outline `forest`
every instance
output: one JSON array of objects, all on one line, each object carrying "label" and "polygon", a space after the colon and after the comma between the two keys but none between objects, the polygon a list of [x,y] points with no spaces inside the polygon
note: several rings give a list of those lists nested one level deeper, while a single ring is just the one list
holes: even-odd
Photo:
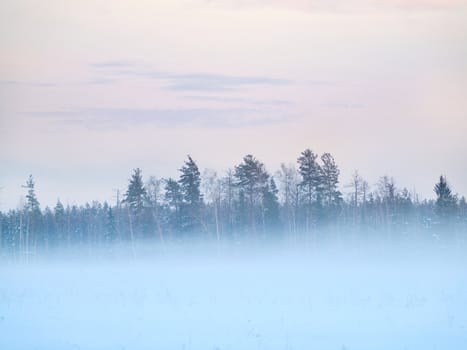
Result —
[{"label": "forest", "polygon": [[268,172],[262,162],[251,155],[246,155],[241,162],[221,175],[209,169],[201,173],[194,159],[189,155],[179,170],[179,178],[144,177],[141,169],[137,168],[133,170],[124,193],[118,193],[115,203],[92,201],[83,205],[70,205],[57,200],[56,206],[42,208],[37,197],[34,178],[30,175],[24,186],[25,196],[22,207],[0,213],[0,246],[2,252],[19,256],[32,255],[55,247],[80,246],[105,246],[114,243],[156,241],[161,243],[204,239],[212,241],[238,242],[246,239],[261,240],[314,241],[350,237],[402,240],[422,239],[438,241],[463,242],[467,235],[467,206],[465,198],[453,193],[444,175],[434,180],[433,190],[437,197],[433,200],[422,199],[406,188],[397,187],[394,179],[384,175],[372,186],[355,171],[350,181],[341,182],[339,168],[331,154],[325,153],[320,156],[308,148],[299,155],[295,164],[283,165],[274,173]]}]

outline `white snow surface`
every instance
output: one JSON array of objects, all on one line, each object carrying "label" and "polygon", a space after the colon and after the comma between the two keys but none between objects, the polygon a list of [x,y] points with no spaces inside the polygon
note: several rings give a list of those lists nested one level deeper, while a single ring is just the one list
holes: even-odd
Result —
[{"label": "white snow surface", "polygon": [[360,350],[467,349],[467,270],[465,249],[388,248],[383,246],[376,248],[315,247],[260,249],[221,249],[210,246],[204,249],[192,248],[155,249],[131,255],[76,253],[72,255],[30,259],[27,263],[5,259],[0,262],[0,349],[10,350],[23,349],[65,350],[72,349],[165,349],[206,350],[277,349]]}]

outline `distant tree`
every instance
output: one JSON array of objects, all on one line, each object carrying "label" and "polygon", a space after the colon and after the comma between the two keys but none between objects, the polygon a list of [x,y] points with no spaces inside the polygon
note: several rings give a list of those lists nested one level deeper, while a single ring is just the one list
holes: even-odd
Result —
[{"label": "distant tree", "polygon": [[350,206],[352,215],[351,216],[354,229],[361,224],[366,223],[366,207],[368,199],[367,197],[370,196],[370,201],[374,200],[371,194],[368,193],[369,189],[369,186],[367,181],[363,179],[363,178],[357,170],[352,173],[351,181],[345,186],[351,188],[350,198],[349,205]]},{"label": "distant tree", "polygon": [[381,208],[383,223],[387,230],[391,231],[395,222],[396,202],[397,188],[395,182],[393,178],[386,175],[380,177],[377,184],[378,193],[377,194],[381,204]]},{"label": "distant tree", "polygon": [[175,180],[171,178],[165,179],[165,192],[164,199],[168,212],[168,222],[171,229],[175,231],[179,231],[181,225],[181,221],[180,216],[183,197],[181,192],[181,188],[179,183]]},{"label": "distant tree", "polygon": [[313,208],[314,204],[319,204],[320,200],[321,169],[319,165],[316,161],[317,157],[310,149],[305,149],[301,154],[297,160],[299,167],[298,171],[302,178],[299,184],[302,191],[305,205],[305,223],[306,231],[309,232],[312,224],[315,220],[313,217]]},{"label": "distant tree", "polygon": [[278,196],[278,190],[275,182],[273,177],[270,177],[269,183],[264,186],[262,192],[262,203],[263,229],[264,233],[272,231],[278,231],[281,229],[280,220],[280,206]]},{"label": "distant tree", "polygon": [[201,180],[200,172],[197,165],[189,154],[181,169],[179,169],[181,174],[179,180],[180,188],[183,200],[181,209],[182,209],[181,217],[183,230],[188,231],[196,231],[205,226],[201,211],[203,203],[203,199],[200,188]]},{"label": "distant tree", "polygon": [[180,186],[183,197],[183,200],[187,205],[197,207],[202,203],[202,197],[201,193],[200,188],[201,181],[200,172],[197,165],[192,158],[188,154],[188,158],[185,162],[181,169],[178,169],[181,173],[179,181]]},{"label": "distant tree", "polygon": [[292,164],[286,166],[283,162],[277,175],[279,181],[282,197],[283,208],[285,212],[286,221],[289,235],[292,234],[295,236],[297,232],[297,225],[296,221],[299,204],[299,175],[294,165]]},{"label": "distant tree", "polygon": [[139,168],[135,168],[132,175],[129,180],[129,184],[123,202],[127,203],[132,212],[136,215],[141,213],[143,209],[146,196],[146,189],[145,189],[142,177],[142,172]]},{"label": "distant tree", "polygon": [[465,230],[466,233],[467,231],[467,202],[465,196],[462,196],[460,200],[459,201],[459,214],[461,222],[464,226]]},{"label": "distant tree", "polygon": [[56,204],[54,208],[55,226],[55,235],[54,240],[57,243],[64,240],[65,234],[65,223],[66,225],[65,209],[63,205],[59,199],[58,199]]},{"label": "distant tree", "polygon": [[164,236],[162,228],[161,201],[162,203],[161,192],[161,180],[157,179],[155,176],[151,176],[148,181],[146,186],[147,196],[147,201],[151,210],[151,215],[155,226],[158,233],[159,238],[161,242],[164,242]]},{"label": "distant tree", "polygon": [[35,192],[35,183],[32,175],[30,175],[26,182],[26,186],[22,186],[27,189],[26,202],[25,208],[26,214],[26,226],[25,247],[28,257],[30,253],[31,244],[34,250],[37,237],[36,236],[38,232],[39,226],[41,219],[40,205]]},{"label": "distant tree", "polygon": [[49,248],[50,242],[52,238],[53,240],[55,229],[54,225],[55,221],[54,214],[50,207],[47,206],[44,210],[43,220],[44,222],[44,239],[45,249],[48,250]]},{"label": "distant tree", "polygon": [[164,198],[166,203],[168,204],[170,208],[176,211],[178,211],[180,208],[182,201],[182,195],[179,183],[175,180],[171,178],[169,178],[165,180],[165,194]]},{"label": "distant tree", "polygon": [[219,242],[221,233],[221,224],[220,211],[222,190],[221,189],[222,185],[222,181],[218,177],[216,172],[207,168],[203,173],[203,191],[209,207],[212,207],[214,219],[214,223],[216,235],[216,238]]},{"label": "distant tree", "polygon": [[442,221],[448,220],[450,218],[455,214],[457,206],[457,198],[453,195],[445,177],[440,175],[439,183],[435,184],[434,191],[437,196],[435,209],[438,216]]},{"label": "distant tree", "polygon": [[378,195],[384,203],[385,202],[391,205],[394,201],[397,193],[397,190],[395,182],[393,178],[386,175],[380,177],[377,184],[378,191]]},{"label": "distant tree", "polygon": [[339,206],[342,199],[342,194],[338,189],[339,177],[340,171],[334,159],[330,153],[324,153],[321,157],[322,164],[321,167],[321,184],[322,197],[323,205],[328,209],[334,209]]},{"label": "distant tree", "polygon": [[234,232],[235,204],[235,197],[237,193],[235,184],[234,169],[229,169],[221,179],[221,191],[222,209],[224,213],[223,217],[224,221],[223,223],[226,229],[224,231],[228,232],[231,236]]},{"label": "distant tree", "polygon": [[239,188],[241,196],[245,196],[245,200],[249,217],[250,227],[252,232],[256,233],[256,214],[261,197],[260,197],[267,183],[269,176],[265,169],[264,164],[251,155],[246,155],[241,163],[235,167],[234,174],[236,181],[236,186]]},{"label": "distant tree", "polygon": [[131,246],[133,257],[135,253],[135,248],[134,244],[135,240],[142,230],[141,220],[142,216],[147,193],[142,178],[142,172],[140,168],[133,169],[133,173],[129,181],[128,188],[122,202],[127,204],[127,211]]},{"label": "distant tree", "polygon": [[33,179],[32,175],[30,175],[27,181],[25,186],[22,186],[28,190],[26,197],[27,202],[26,205],[26,210],[29,212],[35,212],[40,211],[40,205],[35,193],[35,183]]},{"label": "distant tree", "polygon": [[413,202],[412,195],[407,188],[403,188],[401,191],[396,194],[395,214],[396,214],[395,221],[399,226],[398,231],[402,234],[402,230],[407,229],[410,222],[413,218]]},{"label": "distant tree", "polygon": [[115,241],[117,235],[116,220],[111,206],[107,205],[107,203],[105,203],[103,208],[106,214],[105,217],[105,221],[104,240],[108,243],[110,243]]}]

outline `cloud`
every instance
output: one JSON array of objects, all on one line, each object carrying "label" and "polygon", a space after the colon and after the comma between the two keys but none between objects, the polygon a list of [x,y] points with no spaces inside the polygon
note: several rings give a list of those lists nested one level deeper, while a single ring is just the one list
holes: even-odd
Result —
[{"label": "cloud", "polygon": [[285,85],[291,82],[288,80],[254,76],[231,76],[218,74],[198,73],[193,74],[172,74],[167,76],[168,83],[167,88],[180,91],[192,90],[209,91],[220,91],[231,90],[246,86],[258,85],[267,86]]},{"label": "cloud", "polygon": [[96,69],[99,74],[106,76],[112,76],[113,79],[121,79],[138,77],[139,78],[161,81],[165,89],[177,91],[229,91],[238,89],[249,86],[281,86],[291,84],[290,80],[271,77],[257,76],[228,75],[202,72],[184,73],[179,73],[165,72],[149,69],[144,65],[133,63],[125,62],[125,64],[118,64],[122,61],[93,63],[91,66]]},{"label": "cloud", "polygon": [[198,3],[204,6],[227,8],[238,10],[247,9],[282,8],[295,11],[318,12],[347,12],[352,13],[370,11],[405,10],[450,10],[466,6],[466,0],[247,0],[199,0]]},{"label": "cloud", "polygon": [[92,63],[91,66],[97,68],[115,68],[130,67],[134,65],[131,62],[127,61],[104,61],[102,62]]},{"label": "cloud", "polygon": [[51,88],[58,87],[70,86],[89,85],[107,85],[112,84],[117,82],[117,79],[105,78],[94,78],[89,80],[70,82],[71,81],[65,82],[46,82],[28,81],[6,80],[0,80],[0,85],[8,86],[29,87]]},{"label": "cloud", "polygon": [[103,108],[82,108],[84,109],[43,112],[35,112],[34,115],[65,126],[68,125],[76,126],[80,125],[87,128],[108,129],[127,127],[134,125],[147,124],[164,127],[247,127],[284,122],[289,119],[285,115],[281,113],[251,108],[236,108],[214,109],[202,108],[180,109],[169,109]]},{"label": "cloud", "polygon": [[13,86],[22,86],[41,87],[46,87],[46,88],[59,86],[58,85],[57,83],[47,82],[31,82],[12,80],[0,80],[0,85]]},{"label": "cloud", "polygon": [[272,107],[277,106],[282,106],[291,105],[292,103],[291,101],[287,100],[271,99],[261,100],[245,98],[237,97],[212,96],[199,95],[185,95],[180,98],[191,100],[207,102],[232,103],[237,104],[241,104],[261,106],[270,106]]},{"label": "cloud", "polygon": [[339,109],[359,109],[366,108],[366,105],[358,103],[348,103],[330,102],[332,103],[328,103],[322,104],[323,107]]}]

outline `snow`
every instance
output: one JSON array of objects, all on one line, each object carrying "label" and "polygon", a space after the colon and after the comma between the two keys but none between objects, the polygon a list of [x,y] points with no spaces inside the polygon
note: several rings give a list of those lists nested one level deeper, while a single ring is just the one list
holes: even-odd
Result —
[{"label": "snow", "polygon": [[462,251],[452,249],[428,249],[424,252],[416,249],[349,249],[328,247],[273,249],[209,249],[196,248],[157,250],[134,257],[109,255],[97,257],[83,253],[83,257],[58,256],[25,262],[2,261],[0,269],[0,349],[61,349],[166,349],[223,349],[286,349],[355,350],[467,349],[467,260]]}]

